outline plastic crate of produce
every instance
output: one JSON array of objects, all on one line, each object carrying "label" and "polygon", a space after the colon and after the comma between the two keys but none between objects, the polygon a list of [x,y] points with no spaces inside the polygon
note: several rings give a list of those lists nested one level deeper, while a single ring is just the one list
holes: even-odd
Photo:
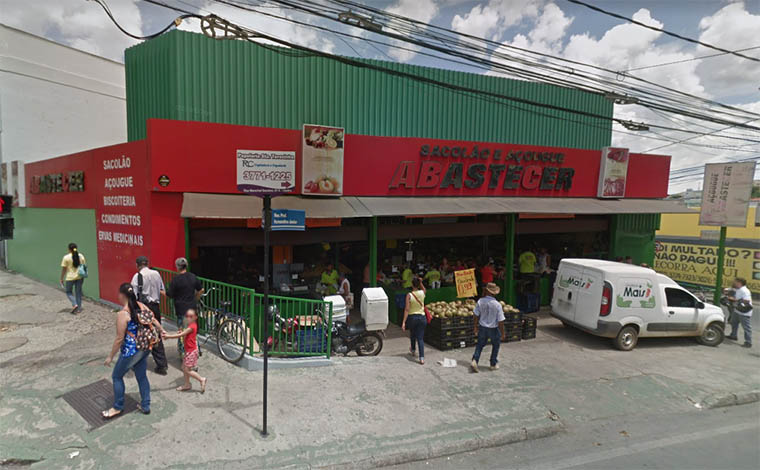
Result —
[{"label": "plastic crate of produce", "polygon": [[507,312],[509,313],[504,313],[505,319],[505,323],[521,323],[522,321],[522,315],[524,315],[520,312]]},{"label": "plastic crate of produce", "polygon": [[473,326],[473,316],[464,316],[462,317],[448,317],[444,318],[440,317],[434,317],[428,327],[440,330],[444,329],[453,328],[457,328],[465,326]]},{"label": "plastic crate of produce", "polygon": [[506,337],[504,341],[505,342],[509,343],[510,342],[514,342],[521,341],[522,337],[522,332],[521,330],[518,332],[507,332]]},{"label": "plastic crate of produce", "polygon": [[540,298],[539,294],[521,294],[518,299],[518,308],[521,312],[528,313],[535,312],[539,310],[540,306]]},{"label": "plastic crate of produce", "polygon": [[523,315],[523,327],[534,327],[537,325],[537,321],[536,317],[528,315]]},{"label": "plastic crate of produce", "polygon": [[298,330],[296,336],[297,340],[298,352],[305,353],[319,353],[326,352],[327,348],[327,337],[322,328],[313,328],[315,329],[302,330]]},{"label": "plastic crate of produce", "polygon": [[521,336],[523,340],[534,339],[536,336],[536,330],[537,329],[534,328],[530,329],[524,329]]},{"label": "plastic crate of produce", "polygon": [[473,344],[471,339],[445,340],[438,340],[431,338],[425,338],[425,343],[441,351],[454,349],[463,348],[470,346]]},{"label": "plastic crate of produce", "polygon": [[428,327],[425,332],[425,336],[444,339],[453,339],[464,338],[472,335],[473,331],[472,327],[461,327],[440,329],[433,327],[431,323]]}]

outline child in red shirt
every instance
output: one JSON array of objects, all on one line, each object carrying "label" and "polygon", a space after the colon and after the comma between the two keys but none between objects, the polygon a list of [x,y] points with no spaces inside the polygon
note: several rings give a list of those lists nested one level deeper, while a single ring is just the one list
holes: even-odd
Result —
[{"label": "child in red shirt", "polygon": [[198,366],[197,365],[199,354],[197,343],[197,312],[193,309],[188,309],[185,315],[185,322],[186,328],[183,330],[174,334],[165,334],[164,339],[184,338],[184,347],[185,353],[183,359],[183,365],[182,369],[186,383],[176,388],[177,391],[188,391],[192,389],[190,379],[191,377],[200,382],[201,388],[201,393],[205,392],[207,378],[202,377],[192,369]]}]

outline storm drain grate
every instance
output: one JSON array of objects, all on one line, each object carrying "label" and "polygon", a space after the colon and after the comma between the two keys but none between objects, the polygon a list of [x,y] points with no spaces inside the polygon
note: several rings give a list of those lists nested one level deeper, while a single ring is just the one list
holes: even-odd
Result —
[{"label": "storm drain grate", "polygon": [[107,423],[137,409],[137,402],[128,395],[125,398],[125,405],[124,409],[120,415],[110,420],[103,419],[101,412],[108,409],[113,405],[113,386],[111,382],[105,379],[71,391],[61,396],[90,426],[90,430],[95,429]]}]

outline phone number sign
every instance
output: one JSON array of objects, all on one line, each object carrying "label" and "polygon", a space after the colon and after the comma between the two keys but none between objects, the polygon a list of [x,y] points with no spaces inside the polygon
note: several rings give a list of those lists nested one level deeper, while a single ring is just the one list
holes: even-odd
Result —
[{"label": "phone number sign", "polygon": [[275,195],[295,191],[295,178],[296,156],[295,151],[247,150],[238,150],[236,155],[237,173],[237,189],[245,193],[259,195]]}]

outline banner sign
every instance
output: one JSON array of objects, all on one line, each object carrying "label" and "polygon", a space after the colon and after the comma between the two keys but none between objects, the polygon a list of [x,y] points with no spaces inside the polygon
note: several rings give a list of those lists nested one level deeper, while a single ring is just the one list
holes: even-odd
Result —
[{"label": "banner sign", "polygon": [[274,195],[291,192],[295,189],[295,179],[296,153],[291,151],[247,150],[237,150],[237,189],[241,192],[258,195]]},{"label": "banner sign", "polygon": [[[659,272],[677,281],[706,286],[714,286],[716,282],[717,260],[718,247],[681,242],[669,242],[657,240],[656,244],[655,261],[654,269]],[[747,281],[747,287],[753,292],[760,292],[760,249],[746,248],[738,248],[727,246],[725,250],[723,287],[729,287],[735,277],[744,277]]]},{"label": "banner sign", "polygon": [[344,158],[344,128],[313,125],[304,125],[302,136],[302,194],[321,196],[339,196],[343,194]]},{"label": "banner sign", "polygon": [[702,200],[700,214],[700,225],[719,226],[730,226],[745,227],[747,218],[747,213],[755,171],[755,162],[745,162],[741,163],[729,163],[705,164]]},{"label": "banner sign", "polygon": [[271,231],[305,231],[305,210],[280,209],[272,209],[272,220]]},{"label": "banner sign", "polygon": [[463,270],[455,271],[455,281],[457,292],[457,297],[459,298],[472,297],[477,296],[477,287],[474,269],[467,269]]},{"label": "banner sign", "polygon": [[623,198],[625,195],[625,189],[627,180],[629,159],[629,150],[625,148],[604,147],[602,150],[597,197],[602,198]]}]

